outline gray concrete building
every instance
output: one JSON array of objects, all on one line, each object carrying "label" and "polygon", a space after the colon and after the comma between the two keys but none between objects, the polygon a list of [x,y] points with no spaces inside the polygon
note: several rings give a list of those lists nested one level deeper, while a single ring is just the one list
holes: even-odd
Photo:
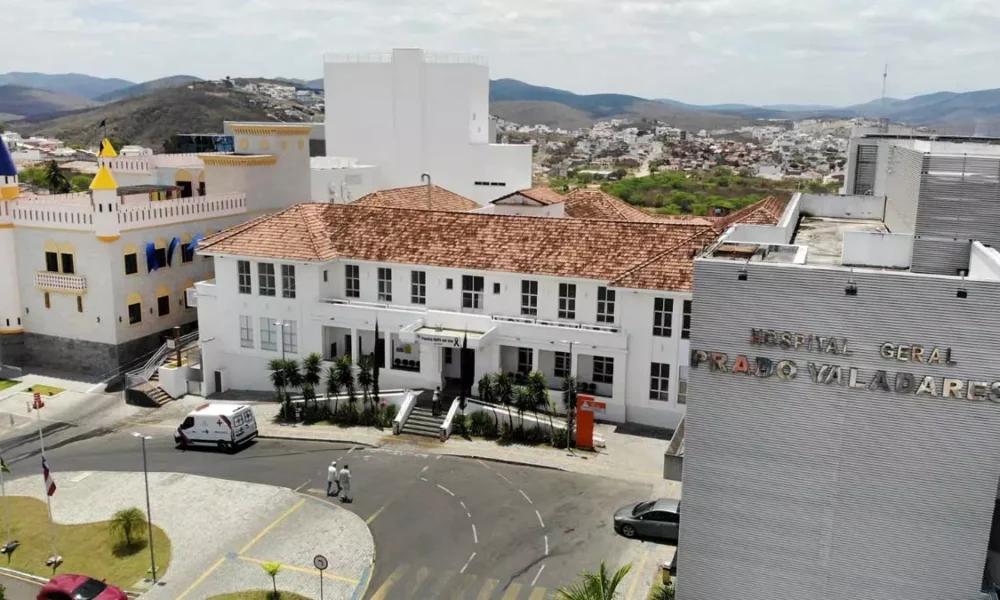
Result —
[{"label": "gray concrete building", "polygon": [[688,410],[678,451],[668,459],[665,474],[677,473],[683,456],[683,494],[676,597],[680,600],[969,600],[992,597],[992,581],[998,572],[991,547],[1000,549],[1000,526],[993,530],[1000,474],[1000,357],[995,350],[1000,329],[1000,254],[990,246],[1000,242],[1000,153],[979,145],[980,155],[961,156],[926,139],[909,147],[892,146],[884,167],[885,195],[833,196],[795,195],[777,226],[735,225],[696,259]]}]

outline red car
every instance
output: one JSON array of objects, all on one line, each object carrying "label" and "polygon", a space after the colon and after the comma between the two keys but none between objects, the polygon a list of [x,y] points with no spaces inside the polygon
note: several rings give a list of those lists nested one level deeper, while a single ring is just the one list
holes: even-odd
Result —
[{"label": "red car", "polygon": [[54,577],[43,587],[37,596],[37,600],[128,600],[127,594],[120,589],[104,582],[82,575],[65,574]]}]

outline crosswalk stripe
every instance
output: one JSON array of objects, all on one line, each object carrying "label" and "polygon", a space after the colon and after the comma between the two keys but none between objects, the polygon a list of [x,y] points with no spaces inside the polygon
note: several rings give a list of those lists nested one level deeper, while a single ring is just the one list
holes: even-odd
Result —
[{"label": "crosswalk stripe", "polygon": [[447,570],[437,579],[427,595],[428,598],[437,598],[443,596],[448,585],[458,572],[454,570]]},{"label": "crosswalk stripe", "polygon": [[411,585],[407,591],[406,598],[415,598],[418,590],[428,577],[430,573],[430,569],[426,567],[422,567],[416,572],[415,577],[416,581]]},{"label": "crosswalk stripe", "polygon": [[517,583],[511,583],[510,585],[500,600],[516,600],[520,592],[522,585]]},{"label": "crosswalk stripe", "polygon": [[466,596],[466,591],[474,585],[479,577],[470,573],[460,575],[459,583],[452,592],[449,597],[453,600],[464,600]]},{"label": "crosswalk stripe", "polygon": [[406,573],[409,568],[409,565],[405,564],[398,567],[393,571],[382,585],[377,590],[370,600],[385,600],[386,597],[389,591],[398,580]]},{"label": "crosswalk stripe", "polygon": [[547,588],[541,587],[535,587],[532,592],[528,599],[529,600],[544,600],[548,591]]},{"label": "crosswalk stripe", "polygon": [[487,579],[484,584],[479,593],[476,600],[490,600],[493,591],[499,583],[499,581],[495,579]]}]

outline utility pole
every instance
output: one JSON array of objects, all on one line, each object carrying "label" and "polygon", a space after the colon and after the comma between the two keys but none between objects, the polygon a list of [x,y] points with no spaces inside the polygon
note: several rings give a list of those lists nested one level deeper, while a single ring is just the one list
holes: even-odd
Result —
[{"label": "utility pole", "polygon": [[146,445],[146,441],[151,438],[140,433],[134,432],[133,435],[141,440],[146,501],[147,507],[147,519],[151,566],[150,571],[152,574],[152,581],[156,584],[156,570],[154,548],[153,533],[151,517],[151,509],[149,489],[147,460]]}]

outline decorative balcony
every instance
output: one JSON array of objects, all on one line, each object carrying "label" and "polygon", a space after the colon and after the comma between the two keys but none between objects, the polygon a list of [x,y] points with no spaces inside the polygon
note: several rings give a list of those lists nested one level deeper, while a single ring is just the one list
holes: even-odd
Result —
[{"label": "decorative balcony", "polygon": [[41,290],[46,291],[60,293],[74,294],[78,295],[87,293],[87,281],[86,276],[73,274],[67,274],[52,272],[43,271],[35,273],[34,279],[35,287]]}]

